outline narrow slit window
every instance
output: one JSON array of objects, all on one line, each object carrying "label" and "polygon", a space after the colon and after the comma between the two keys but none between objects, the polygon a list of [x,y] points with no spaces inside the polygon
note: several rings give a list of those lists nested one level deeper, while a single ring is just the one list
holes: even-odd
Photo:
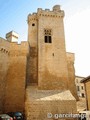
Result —
[{"label": "narrow slit window", "polygon": [[51,43],[51,36],[49,36],[49,43]]},{"label": "narrow slit window", "polygon": [[46,35],[45,37],[45,43],[47,43],[48,42],[47,37]]}]

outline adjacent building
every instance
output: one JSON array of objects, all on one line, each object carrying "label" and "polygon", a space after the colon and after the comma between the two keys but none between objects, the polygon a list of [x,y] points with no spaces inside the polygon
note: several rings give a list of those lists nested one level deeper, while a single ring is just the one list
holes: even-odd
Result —
[{"label": "adjacent building", "polygon": [[86,96],[86,100],[87,110],[90,110],[90,76],[85,77],[84,79],[82,79],[81,83],[84,83]]},{"label": "adjacent building", "polygon": [[78,76],[75,77],[75,82],[77,93],[78,97],[83,98],[85,97],[85,90],[84,83],[81,83],[82,79],[84,79],[84,77]]}]

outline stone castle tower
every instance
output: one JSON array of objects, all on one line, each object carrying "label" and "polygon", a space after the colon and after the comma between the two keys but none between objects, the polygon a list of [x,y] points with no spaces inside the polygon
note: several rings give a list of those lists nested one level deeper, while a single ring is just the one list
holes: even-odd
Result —
[{"label": "stone castle tower", "polygon": [[[27,120],[32,119],[39,120],[43,119],[47,120],[46,115],[48,113],[53,113],[51,114],[60,113],[76,113],[76,106],[75,97],[77,100],[77,96],[76,94],[74,80],[75,80],[74,61],[74,55],[75,54],[66,52],[65,43],[64,28],[63,21],[64,15],[64,11],[60,9],[60,5],[55,5],[52,11],[48,9],[42,10],[44,9],[38,8],[37,13],[29,14],[28,17],[28,39],[30,50],[27,63],[27,85],[26,96],[25,109],[27,117]],[[41,109],[45,108],[44,109],[44,110]]]},{"label": "stone castle tower", "polygon": [[[63,21],[64,15],[64,11],[60,9],[60,7],[61,6],[57,5],[55,6],[54,6],[52,11],[48,10],[50,9],[43,10],[40,8],[38,8],[37,13],[29,14],[28,17],[28,38],[30,49],[30,55],[28,59],[27,74],[27,80],[28,84],[33,83],[37,83],[39,89],[44,89],[48,90],[57,89],[65,90],[69,88],[70,86],[69,81],[74,83],[74,73],[75,75],[74,66],[74,54],[72,53],[66,53],[65,43],[64,28]],[[75,96],[75,91],[72,90],[72,92]],[[75,86],[70,85],[73,87]]]},{"label": "stone castle tower", "polygon": [[[64,15],[64,11],[60,9],[60,5],[55,5],[52,10],[46,9],[44,10],[40,8],[38,8],[37,13],[29,14],[28,17],[28,41],[26,42],[22,42],[21,44],[17,44],[18,40],[18,34],[13,31],[10,32],[6,34],[6,41],[2,38],[0,38],[0,58],[1,56],[0,63],[1,68],[0,73],[0,82],[2,86],[0,88],[0,111],[8,112],[15,111],[25,111],[27,118],[27,120],[40,120],[44,118],[47,120],[46,115],[48,113],[53,113],[51,114],[60,113],[76,113],[76,101],[77,97],[76,92],[74,81],[75,80],[74,59],[74,54],[72,53],[66,52],[65,44],[64,27],[63,21]],[[42,108],[44,108],[44,111],[42,111]],[[25,107],[24,105],[25,102]]]}]

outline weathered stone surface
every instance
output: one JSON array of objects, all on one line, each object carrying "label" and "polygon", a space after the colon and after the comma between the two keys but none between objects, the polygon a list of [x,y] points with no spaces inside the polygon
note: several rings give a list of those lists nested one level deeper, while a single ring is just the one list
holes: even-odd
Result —
[{"label": "weathered stone surface", "polygon": [[16,43],[10,43],[10,49],[9,47],[10,52],[9,59],[9,64],[6,79],[7,77],[6,82],[6,86],[5,101],[5,107],[4,105],[5,112],[16,111],[24,111],[25,94],[26,78],[26,70],[27,58],[28,50],[28,46],[27,42],[22,42],[21,45],[19,45]]},{"label": "weathered stone surface", "polygon": [[27,59],[27,76],[26,77],[27,85],[30,85],[30,83],[38,83],[38,79],[36,78],[38,77],[37,74],[37,69],[38,71],[37,67],[37,63],[38,65],[37,60],[37,49],[34,47],[30,47],[30,51],[29,55]]},{"label": "weathered stone surface", "polygon": [[26,112],[27,120],[48,120],[49,118],[47,116],[48,113],[52,113],[53,115],[53,117],[49,120],[53,120],[55,118],[53,118],[55,114],[61,114],[65,113],[63,114],[73,113],[71,114],[77,113],[76,105],[76,101],[75,98],[74,98],[69,90],[64,91],[58,90],[38,90],[38,87],[36,86],[30,86],[28,87],[27,87],[26,91],[26,95],[25,108]]},{"label": "weathered stone surface", "polygon": [[77,95],[75,83],[75,73],[74,62],[75,58],[74,53],[68,53],[67,51],[67,60],[68,74],[69,78],[68,83],[68,89],[71,91],[72,95],[77,99],[75,100],[79,100],[78,96]]},{"label": "weathered stone surface", "polygon": [[26,42],[22,42],[21,44],[13,43],[3,39],[4,38],[0,38],[0,112],[4,112],[19,111],[24,111],[25,94],[26,77],[26,67],[27,61],[28,47],[28,43]]},{"label": "weathered stone surface", "polygon": [[5,103],[5,110],[6,112],[15,111],[23,111],[24,109],[25,93],[25,82],[26,76],[25,78],[26,74],[26,70],[25,72],[26,68],[26,58],[22,56],[20,57],[10,57],[9,62],[10,63],[7,74],[6,88]]},{"label": "weathered stone surface", "polygon": [[8,63],[9,55],[8,57],[9,51],[9,43],[1,38],[0,39],[0,112],[1,114],[4,110],[5,96],[6,81],[6,77],[8,68]]}]

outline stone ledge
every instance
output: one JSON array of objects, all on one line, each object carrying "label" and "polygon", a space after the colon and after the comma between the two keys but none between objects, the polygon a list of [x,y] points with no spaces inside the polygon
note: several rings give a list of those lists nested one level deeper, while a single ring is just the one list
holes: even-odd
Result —
[{"label": "stone ledge", "polygon": [[50,101],[55,100],[74,100],[75,102],[75,99],[69,90],[64,91],[58,90],[38,90],[38,87],[36,86],[28,86],[26,90],[27,98],[26,97],[27,101],[29,98],[28,98],[30,95],[30,101],[31,99],[34,100],[38,100],[36,101],[41,100],[41,101],[44,100],[42,101],[47,100],[52,100]]}]

